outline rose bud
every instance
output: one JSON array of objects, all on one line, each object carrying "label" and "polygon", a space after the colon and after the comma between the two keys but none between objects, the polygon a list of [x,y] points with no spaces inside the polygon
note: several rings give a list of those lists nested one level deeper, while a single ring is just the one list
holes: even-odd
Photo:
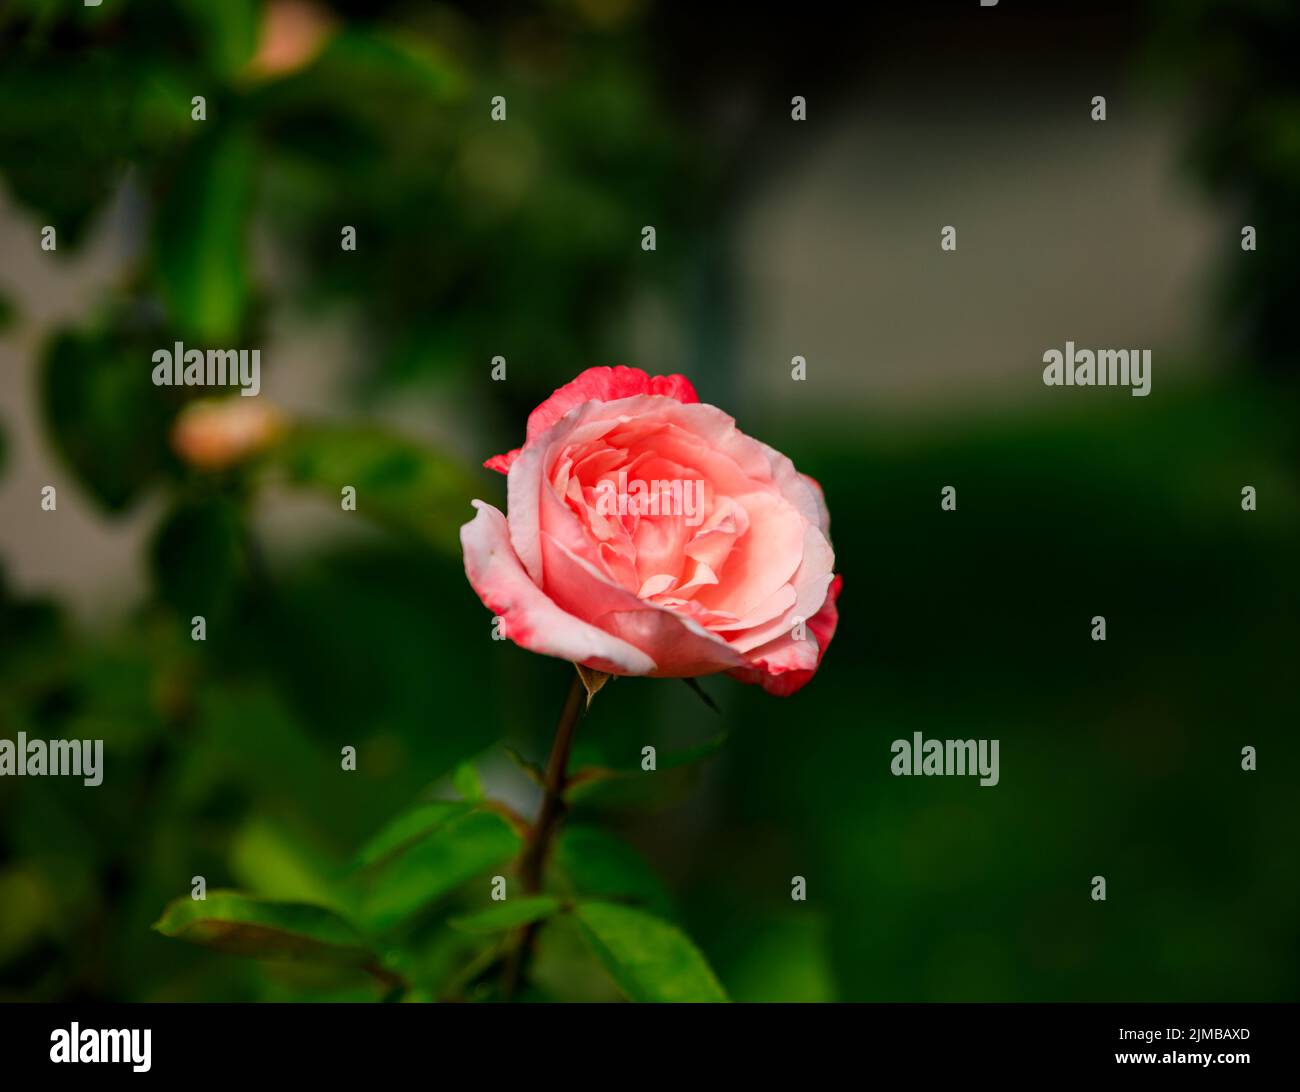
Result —
[{"label": "rose bud", "polygon": [[224,469],[250,458],[266,448],[281,435],[285,427],[283,417],[274,407],[255,399],[233,397],[225,399],[206,399],[190,403],[182,410],[172,428],[170,444],[183,461],[197,469],[209,471]]}]

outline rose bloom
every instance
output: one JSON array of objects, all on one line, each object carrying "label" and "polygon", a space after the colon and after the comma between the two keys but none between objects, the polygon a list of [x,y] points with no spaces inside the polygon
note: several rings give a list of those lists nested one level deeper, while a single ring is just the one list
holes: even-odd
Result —
[{"label": "rose bloom", "polygon": [[[731,416],[700,402],[690,382],[680,375],[653,377],[628,366],[589,368],[530,413],[524,447],[488,460],[484,465],[507,474],[508,514],[475,499],[476,517],[460,530],[467,578],[512,641],[527,649],[617,675],[688,677],[724,672],[778,695],[789,695],[811,679],[836,629],[840,576],[835,576],[828,515],[820,487],[776,450],[739,432]],[[657,491],[655,483],[680,483],[680,489]],[[627,501],[614,504],[614,489]]]}]

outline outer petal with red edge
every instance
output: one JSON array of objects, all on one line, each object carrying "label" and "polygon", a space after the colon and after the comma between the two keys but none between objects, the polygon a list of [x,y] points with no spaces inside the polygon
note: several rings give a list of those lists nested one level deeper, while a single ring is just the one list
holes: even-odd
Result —
[{"label": "outer petal with red edge", "polygon": [[460,529],[467,578],[487,608],[504,620],[505,635],[520,646],[534,652],[564,658],[601,671],[619,674],[644,675],[655,671],[657,665],[650,656],[622,640],[562,610],[532,582],[511,546],[505,516],[491,505],[475,499],[476,517]]},{"label": "outer petal with red edge", "polygon": [[[685,404],[696,403],[699,399],[690,381],[681,375],[651,376],[639,369],[620,365],[612,367],[602,366],[589,368],[560,388],[531,412],[527,424],[525,444],[552,426],[574,407],[589,401],[605,402],[638,395],[654,395],[668,397]],[[506,473],[521,449],[495,456],[485,461],[484,467]]]},{"label": "outer petal with red edge", "polygon": [[829,587],[825,602],[816,615],[807,621],[807,628],[815,639],[817,647],[815,662],[810,666],[804,666],[800,661],[805,657],[796,646],[807,646],[808,642],[795,640],[788,636],[753,652],[756,666],[732,670],[727,673],[742,682],[761,685],[765,691],[777,696],[790,696],[812,679],[836,630],[838,622],[837,600],[844,579],[838,574]]}]

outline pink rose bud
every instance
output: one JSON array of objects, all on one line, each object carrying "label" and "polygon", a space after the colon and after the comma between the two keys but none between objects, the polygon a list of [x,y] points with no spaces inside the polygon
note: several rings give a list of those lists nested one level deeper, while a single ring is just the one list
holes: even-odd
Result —
[{"label": "pink rose bud", "polygon": [[731,416],[700,402],[690,382],[680,375],[653,377],[628,366],[589,368],[530,413],[524,447],[488,460],[486,466],[507,474],[508,516],[476,499],[477,516],[460,530],[467,578],[509,638],[522,647],[612,674],[692,678],[723,671],[775,694],[789,695],[811,680],[836,629],[840,577],[835,575],[827,509],[819,486],[783,455],[740,432]]},{"label": "pink rose bud", "polygon": [[284,426],[282,415],[273,407],[257,399],[233,398],[197,401],[186,406],[173,425],[171,443],[174,451],[189,465],[202,470],[220,470],[246,460],[266,448],[282,433]]},{"label": "pink rose bud", "polygon": [[333,32],[335,21],[329,12],[309,0],[273,0],[265,7],[260,29],[257,52],[249,63],[250,71],[264,77],[281,77],[296,71],[314,59]]}]

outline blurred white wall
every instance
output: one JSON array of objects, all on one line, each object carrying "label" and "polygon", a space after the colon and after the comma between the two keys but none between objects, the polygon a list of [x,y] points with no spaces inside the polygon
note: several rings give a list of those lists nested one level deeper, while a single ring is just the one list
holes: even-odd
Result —
[{"label": "blurred white wall", "polygon": [[[1214,250],[1226,228],[1178,170],[1183,143],[1176,119],[1148,106],[1135,113],[1112,98],[1106,122],[1091,121],[1089,99],[1024,101],[1017,95],[981,92],[965,105],[900,84],[886,86],[801,151],[792,153],[747,210],[740,237],[740,359],[752,397],[783,413],[814,415],[830,409],[887,415],[904,410],[1001,408],[1042,398],[1042,352],[1071,339],[1081,346],[1153,348],[1155,391],[1201,350]],[[790,359],[797,354],[808,360],[808,381],[796,389],[790,383]],[[940,232],[947,224],[957,228],[957,251],[940,251]]]}]

